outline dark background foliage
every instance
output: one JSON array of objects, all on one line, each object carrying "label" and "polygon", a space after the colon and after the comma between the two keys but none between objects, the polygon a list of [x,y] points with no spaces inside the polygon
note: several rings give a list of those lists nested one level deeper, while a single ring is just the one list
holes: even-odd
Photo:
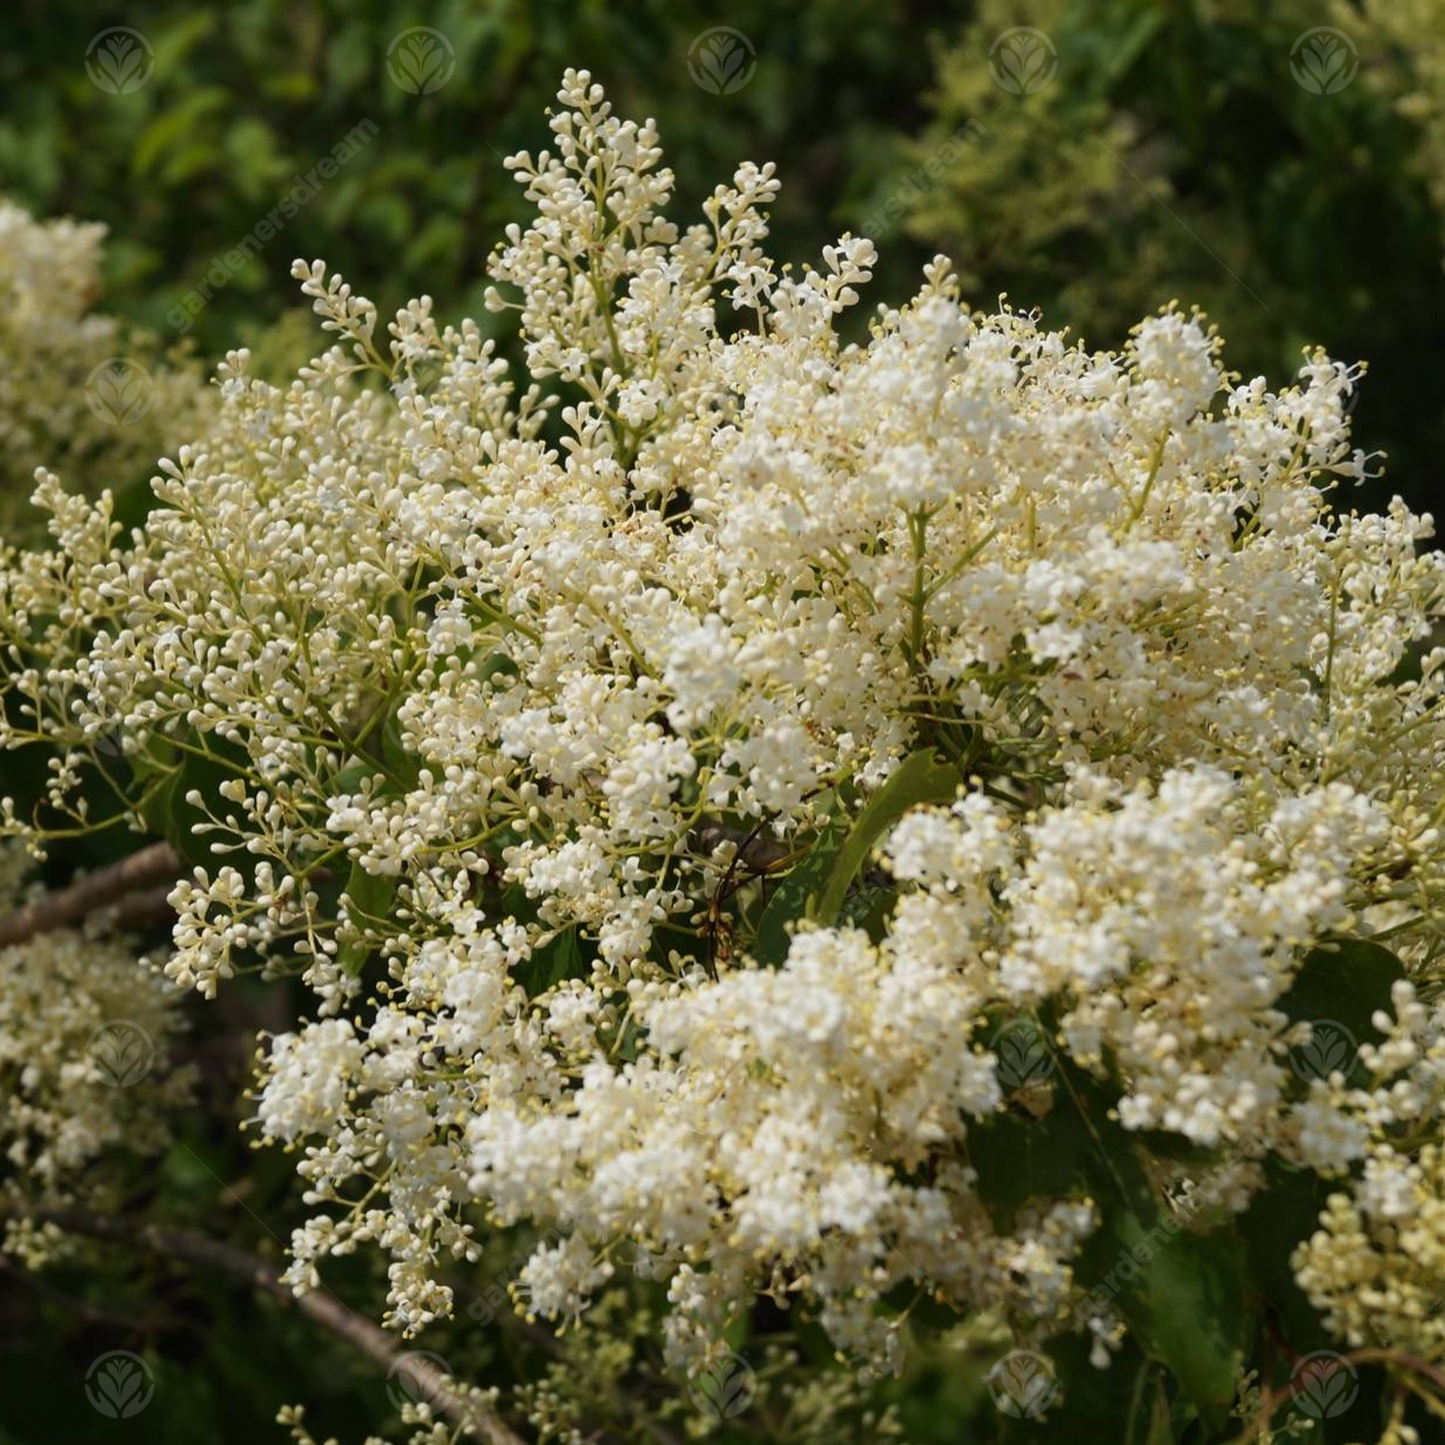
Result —
[{"label": "dark background foliage", "polygon": [[[1283,384],[1311,344],[1371,366],[1355,414],[1359,444],[1391,453],[1387,477],[1344,501],[1377,506],[1393,490],[1428,508],[1445,424],[1445,6],[1303,0],[911,0],[699,3],[683,0],[447,0],[425,7],[375,0],[246,0],[217,4],[12,0],[0,22],[0,191],[42,218],[69,214],[109,225],[103,308],[168,342],[176,306],[309,169],[363,120],[377,135],[200,310],[189,336],[208,365],[230,346],[249,343],[278,375],[310,353],[318,334],[298,322],[290,258],[322,256],[385,310],[425,291],[446,317],[481,313],[485,256],[504,226],[527,210],[500,157],[547,142],[543,113],[565,65],[590,67],[624,114],[657,118],[685,216],[741,159],[777,160],[785,185],[775,213],[774,254],[798,263],[871,218],[881,255],[873,298],[899,301],[930,254],[951,253],[980,307],[1001,294],[1104,347],[1122,344],[1133,321],[1171,298],[1204,307],[1228,339],[1231,365]],[[377,1374],[295,1316],[227,1283],[97,1244],[49,1279],[68,1303],[0,1274],[0,1442],[280,1439],[271,1419],[278,1400],[309,1400],[318,1430],[356,1439],[394,1413]],[[176,1148],[130,1187],[129,1208],[207,1228],[273,1260],[301,1214],[288,1157],[251,1151],[237,1131],[248,1062],[235,1040],[288,1016],[259,981],[241,979],[216,1004],[195,1009],[190,1054],[203,1068],[202,1100]],[[981,1404],[980,1361],[922,1358],[889,1394],[903,1402],[910,1439],[960,1442],[962,1422]],[[153,1363],[158,1405],[130,1422],[102,1421],[83,1399],[75,1369],[119,1339]],[[535,1377],[526,1334],[463,1317],[425,1342],[477,1380]],[[116,24],[141,32],[154,52],[154,76],[133,94],[109,95],[86,75],[90,37]],[[389,78],[387,52],[398,33],[422,24],[447,37],[456,71],[440,90],[414,95]],[[1323,95],[1296,80],[1290,55],[1301,33],[1324,23],[1345,33],[1360,69],[1344,87]],[[999,35],[1021,25],[1047,35],[1058,70],[1023,95],[998,82],[990,64]],[[720,24],[741,33],[757,67],[723,95],[694,78],[697,37]],[[381,1296],[377,1265],[353,1259],[333,1279],[353,1303]],[[144,476],[68,477],[79,486],[144,485]],[[77,1301],[120,1319],[87,1320]],[[1141,1361],[1115,1366],[1128,1382]]]},{"label": "dark background foliage", "polygon": [[[590,67],[624,113],[657,117],[678,183],[682,215],[742,158],[778,160],[785,182],[774,229],[780,259],[808,260],[841,230],[899,211],[878,241],[885,257],[873,293],[896,301],[932,252],[945,249],[962,268],[978,305],[1002,293],[1099,345],[1118,346],[1133,321],[1169,298],[1204,306],[1229,340],[1228,360],[1242,372],[1285,380],[1308,344],[1372,367],[1357,410],[1362,444],[1391,453],[1390,478],[1365,501],[1398,489],[1420,506],[1432,497],[1445,386],[1444,149],[1445,21],[1428,6],[1265,0],[987,0],[974,4],[828,0],[790,7],[744,0],[722,12],[691,0],[453,0],[425,9],[385,1],[245,0],[232,5],[111,5],[18,0],[3,23],[0,188],[39,215],[73,214],[109,224],[106,307],[168,338],[172,310],[314,164],[362,120],[377,126],[376,138],[204,306],[191,333],[206,360],[245,340],[284,369],[310,344],[298,327],[273,329],[296,300],[289,259],[321,255],[385,308],[426,290],[446,315],[479,314],[485,256],[504,225],[525,213],[500,157],[546,141],[541,113],[565,64]],[[154,76],[133,94],[107,95],[87,78],[82,53],[91,34],[116,23],[141,31],[155,52]],[[456,72],[434,94],[412,95],[389,80],[387,48],[398,33],[422,23],[448,37]],[[1361,69],[1339,92],[1320,95],[1295,81],[1290,51],[1303,31],[1329,20],[1344,28]],[[990,48],[1012,26],[1038,27],[1057,50],[1057,73],[1037,93],[1015,94],[992,79]],[[698,35],[721,23],[743,33],[757,59],[747,83],[723,95],[698,86],[690,62]],[[981,128],[956,160],[937,159],[969,123]]]}]

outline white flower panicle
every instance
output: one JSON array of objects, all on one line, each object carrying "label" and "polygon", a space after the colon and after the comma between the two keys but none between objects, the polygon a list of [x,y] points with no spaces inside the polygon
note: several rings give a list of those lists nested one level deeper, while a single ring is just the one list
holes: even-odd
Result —
[{"label": "white flower panicle", "polygon": [[[373,1242],[391,1255],[391,1324],[412,1332],[450,1308],[447,1262],[474,1256],[480,1224],[531,1219],[561,1232],[522,1272],[518,1306],[559,1321],[577,1316],[625,1255],[669,1287],[672,1355],[698,1365],[759,1292],[813,1309],[840,1350],[877,1366],[897,1361],[900,1310],[921,1283],[962,1310],[988,1303],[1027,1327],[1054,1328],[1075,1305],[1074,1257],[1099,1215],[1083,1195],[1034,1200],[1003,1230],[989,1213],[972,1152],[979,1128],[1024,1095],[1035,1114],[1063,1106],[1046,1070],[1026,1081],[995,1040],[1009,1020],[1037,1018],[1048,1064],[1119,1082],[1119,1123],[1245,1159],[1219,1196],[1242,1208],[1268,1154],[1337,1175],[1422,1124],[1438,1100],[1443,1052],[1433,992],[1401,993],[1361,1077],[1298,1078],[1287,997],[1311,948],[1385,929],[1424,981],[1441,932],[1445,650],[1422,651],[1445,598],[1445,560],[1417,549],[1431,525],[1396,502],[1383,517],[1333,509],[1326,493],[1365,471],[1344,411],[1354,372],[1317,354],[1282,392],[1232,376],[1202,319],[1173,308],[1142,323],[1123,353],[1092,352],[1017,312],[973,313],[940,258],[913,299],[844,337],[876,253],[848,235],[798,273],[763,252],[774,168],[743,165],[682,230],[662,216],[673,187],[653,125],[621,121],[585,71],[566,75],[549,150],[508,160],[537,214],[492,255],[488,309],[516,315],[529,377],[522,391],[477,325],[441,326],[424,296],[389,321],[318,260],[295,269],[336,344],[279,390],[227,357],[219,424],[162,465],[147,526],[121,537],[107,497],[90,506],[42,477],[53,550],[6,557],[0,580],[7,704],[0,742],[57,749],[40,816],[85,822],[81,780],[98,764],[137,819],[182,808],[197,872],[179,887],[171,979],[209,995],[242,965],[303,974],[319,1012],[272,1042],[261,1069],[256,1126],[296,1149],[315,1217],[294,1239],[293,1282],[314,1284],[319,1256]],[[882,815],[824,910],[816,864]],[[950,781],[911,808],[890,803],[920,752]]]},{"label": "white flower panicle", "polygon": [[83,468],[112,484],[143,481],[158,452],[210,424],[215,409],[198,372],[177,349],[162,357],[158,341],[146,333],[128,333],[118,319],[93,309],[101,294],[101,267],[105,225],[63,219],[38,221],[9,200],[0,197],[0,536],[31,532],[24,512],[38,465],[76,474]]},{"label": "white flower panicle", "polygon": [[[176,1004],[181,994],[138,965],[135,950],[100,926],[46,931],[0,949],[0,1209],[6,1216],[6,1248],[36,1264],[52,1243],[48,1226],[37,1233],[27,1223],[32,1212],[76,1202],[111,1204],[116,1183],[104,1165],[109,1156],[154,1154],[171,1142],[171,1113],[188,1101],[195,1074],[189,1066],[173,1066],[170,1053],[183,1024]],[[0,909],[19,907],[29,862],[19,844],[8,842],[0,850]]]}]

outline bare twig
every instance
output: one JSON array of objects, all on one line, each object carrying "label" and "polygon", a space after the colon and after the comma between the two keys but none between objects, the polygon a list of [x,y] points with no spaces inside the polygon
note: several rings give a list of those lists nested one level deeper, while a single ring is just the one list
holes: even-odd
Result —
[{"label": "bare twig", "polygon": [[[535,1321],[513,1311],[501,1310],[497,1315],[498,1323],[525,1339],[554,1362],[565,1362],[566,1356],[562,1344],[553,1332]],[[683,1445],[681,1438],[668,1426],[644,1413],[634,1422],[640,1425],[658,1445]],[[608,1440],[616,1438],[609,1433],[599,1437]]]},{"label": "bare twig", "polygon": [[88,874],[64,889],[43,896],[0,919],[0,947],[12,946],[41,933],[71,926],[97,910],[118,904],[124,911],[128,895],[176,880],[184,870],[183,864],[169,844],[161,842],[147,846],[124,859]]},{"label": "bare twig", "polygon": [[737,845],[733,863],[740,863],[750,871],[766,871],[788,856],[789,846],[763,832],[764,823],[760,823],[749,832],[718,821],[709,820],[698,824],[693,830],[691,840],[698,850],[710,854],[729,841]]},{"label": "bare twig", "polygon": [[473,1425],[488,1445],[526,1445],[489,1404],[459,1394],[444,1374],[422,1356],[397,1350],[391,1338],[378,1326],[349,1308],[325,1289],[315,1289],[296,1296],[270,1263],[223,1242],[167,1226],[73,1207],[42,1212],[39,1217],[73,1233],[126,1243],[165,1258],[179,1259],[217,1269],[300,1311],[389,1371],[400,1366],[414,1383],[421,1397],[458,1423]]},{"label": "bare twig", "polygon": [[168,899],[173,889],[173,882],[168,881],[152,888],[132,893],[120,899],[108,913],[111,926],[122,932],[143,931],[174,919],[174,910]]},{"label": "bare twig", "polygon": [[178,1328],[178,1321],[162,1317],[131,1317],[96,1307],[53,1286],[31,1271],[12,1264],[5,1256],[0,1256],[0,1273],[15,1279],[29,1288],[39,1297],[67,1311],[87,1326],[121,1331],[128,1335],[151,1335]]},{"label": "bare twig", "polygon": [[1335,1356],[1332,1361],[1321,1365],[1303,1379],[1293,1380],[1280,1388],[1264,1388],[1258,1413],[1231,1445],[1250,1445],[1269,1431],[1273,1417],[1280,1408],[1306,1389],[1311,1379],[1326,1379],[1342,1368],[1350,1369],[1359,1364],[1392,1365],[1412,1375],[1419,1375],[1428,1381],[1445,1398],[1445,1374],[1433,1365],[1403,1351],[1383,1348],[1361,1348],[1344,1355]]}]

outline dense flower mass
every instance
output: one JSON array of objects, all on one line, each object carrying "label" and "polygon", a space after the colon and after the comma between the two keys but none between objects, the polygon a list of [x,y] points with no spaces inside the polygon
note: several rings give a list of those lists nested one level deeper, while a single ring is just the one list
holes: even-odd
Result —
[{"label": "dense flower mass", "polygon": [[[1005,1205],[986,1144],[1007,1127],[1046,1129],[1098,1090],[1176,1198],[1209,1175],[1227,1209],[1244,1210],[1275,1160],[1335,1178],[1366,1168],[1365,1202],[1330,1204],[1335,1235],[1439,1196],[1433,1155],[1389,1185],[1390,1151],[1431,1128],[1445,1082],[1445,1038],[1435,982],[1445,884],[1445,649],[1424,647],[1445,601],[1445,558],[1419,549],[1429,517],[1355,515],[1328,497],[1366,472],[1345,415],[1356,372],[1315,354],[1285,390],[1231,376],[1203,319],[1171,308],[1142,322],[1123,354],[1091,352],[1024,314],[971,312],[941,257],[910,302],[853,323],[875,249],[848,235],[798,273],[763,251],[774,168],[743,165],[686,229],[663,218],[673,185],[652,126],[620,120],[585,71],[565,77],[550,150],[508,160],[538,216],[494,252],[489,308],[517,317],[527,387],[473,322],[442,327],[424,296],[389,322],[318,260],[295,271],[336,344],[280,390],[227,357],[218,424],[162,466],[149,523],[132,534],[43,474],[53,550],[6,555],[0,587],[9,747],[45,742],[61,750],[36,807],[6,803],[11,832],[99,822],[80,783],[98,769],[136,822],[181,816],[195,847],[165,974],[209,997],[242,967],[303,974],[317,1015],[269,1042],[255,1096],[255,1129],[298,1150],[315,1217],[293,1240],[292,1281],[313,1286],[324,1255],[372,1242],[390,1254],[391,1323],[412,1332],[450,1310],[449,1262],[474,1255],[479,1225],[530,1219],[555,1229],[516,1283],[522,1308],[567,1321],[620,1269],[667,1281],[671,1356],[695,1368],[759,1293],[814,1311],[839,1350],[872,1368],[897,1362],[900,1319],[921,1286],[960,1312],[988,1307],[1040,1339],[1074,1320],[1107,1361],[1117,1324],[1079,1280],[1079,1256],[1109,1211],[1077,1181],[1046,1181]],[[1302,979],[1339,979],[1387,931],[1409,974],[1389,978],[1357,1064],[1303,1069],[1319,1012],[1300,1014]],[[1350,1281],[1309,1246],[1300,1281],[1356,1332]],[[1008,1033],[1034,1028],[1043,1053],[1021,1065]]]},{"label": "dense flower mass", "polygon": [[[33,1210],[106,1195],[106,1179],[97,1166],[110,1154],[144,1155],[159,1150],[169,1141],[169,1114],[188,1100],[192,1070],[170,1066],[170,1045],[182,1025],[174,989],[138,968],[135,949],[102,927],[48,931],[0,948],[0,1143],[5,1167],[0,1174],[0,1212],[6,1216],[6,1247],[28,1257],[42,1252],[41,1240],[32,1237],[28,1219]],[[15,908],[21,899],[27,864],[23,851],[11,842],[0,852],[0,908]]]},{"label": "dense flower mass", "polygon": [[1384,1144],[1373,1151],[1352,1194],[1333,1194],[1321,1219],[1322,1228],[1298,1251],[1295,1262],[1301,1282],[1316,1307],[1323,1309],[1332,1328],[1351,1344],[1405,1348],[1426,1361],[1438,1362],[1445,1357],[1445,1322],[1438,1307],[1445,1289],[1445,1164],[1438,1144],[1429,1144],[1414,1162]]},{"label": "dense flower mass", "polygon": [[100,272],[104,225],[66,220],[39,222],[10,201],[0,198],[0,459],[0,523],[9,533],[26,520],[23,504],[37,466],[62,466],[82,472],[90,490],[144,479],[159,450],[177,445],[210,422],[211,402],[194,367],[161,356],[153,339],[125,331],[118,320],[93,309],[101,291]]}]

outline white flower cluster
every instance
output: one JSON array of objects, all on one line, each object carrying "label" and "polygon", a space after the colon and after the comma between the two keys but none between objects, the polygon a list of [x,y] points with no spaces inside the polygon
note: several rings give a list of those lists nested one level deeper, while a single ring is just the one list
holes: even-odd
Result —
[{"label": "white flower cluster", "polygon": [[[194,369],[161,358],[145,336],[126,336],[118,319],[92,310],[100,294],[100,264],[104,225],[63,220],[39,222],[10,201],[0,198],[0,458],[0,525],[8,532],[21,520],[36,466],[48,465],[68,474],[97,475],[109,483],[142,479],[158,453],[208,425],[212,406]],[[116,382],[128,388],[120,397],[105,391],[108,370],[117,364]]]},{"label": "white flower cluster", "polygon": [[[1317,354],[1284,391],[1231,377],[1201,320],[1171,309],[1144,322],[1123,354],[1091,352],[1016,312],[971,313],[941,258],[906,307],[879,310],[858,342],[837,330],[870,274],[872,244],[847,236],[798,274],[763,253],[773,168],[743,166],[685,230],[661,216],[672,187],[652,126],[620,121],[585,72],[566,76],[551,151],[510,159],[539,215],[494,254],[489,308],[517,314],[531,380],[522,394],[474,323],[440,327],[425,296],[389,322],[318,261],[295,269],[336,344],[283,391],[250,377],[244,351],[227,358],[217,427],[163,465],[148,526],[123,540],[110,515],[42,480],[55,549],[7,557],[0,579],[8,744],[57,747],[41,815],[87,822],[77,781],[95,765],[120,783],[133,816],[185,816],[204,864],[181,889],[171,978],[207,992],[247,963],[304,972],[320,1014],[272,1042],[258,1093],[258,1129],[297,1148],[316,1218],[295,1238],[294,1281],[313,1282],[318,1256],[372,1241],[390,1253],[392,1323],[413,1331],[450,1307],[446,1261],[474,1256],[477,1225],[528,1217],[563,1232],[525,1268],[516,1292],[530,1311],[566,1319],[623,1266],[669,1281],[673,1355],[696,1363],[759,1292],[814,1309],[841,1350],[885,1364],[897,1354],[898,1312],[918,1290],[1055,1326],[1073,1307],[1072,1259],[1098,1214],[1084,1196],[1035,1200],[1005,1232],[990,1221],[970,1154],[971,1131],[1018,1091],[992,1042],[1007,1020],[1034,1015],[1071,1068],[1121,1080],[1123,1126],[1335,1172],[1432,1115],[1440,1060],[1434,1012],[1401,992],[1369,1089],[1339,1077],[1299,1085],[1286,1057],[1296,1028],[1280,1005],[1312,944],[1384,929],[1424,976],[1440,941],[1444,650],[1420,652],[1445,599],[1445,560],[1416,550],[1429,518],[1333,512],[1325,491],[1364,472],[1344,412],[1352,371]],[[920,751],[951,782],[890,817],[850,849]],[[833,869],[835,909],[808,912]]]},{"label": "white flower cluster", "polygon": [[[79,1198],[104,1198],[104,1173],[94,1168],[109,1152],[148,1155],[170,1142],[169,1113],[189,1096],[193,1072],[170,1066],[170,1045],[182,1025],[176,991],[139,967],[135,952],[123,939],[96,930],[60,929],[0,949],[0,1142],[5,1166],[0,1169],[0,1203],[13,1210],[12,1226],[36,1207],[48,1208]],[[16,908],[21,900],[24,851],[11,842],[0,855],[0,909]],[[22,1223],[18,1239],[28,1237]]]},{"label": "white flower cluster", "polygon": [[1415,1161],[1382,1144],[1373,1152],[1352,1192],[1332,1195],[1321,1218],[1322,1228],[1297,1251],[1294,1262],[1300,1282],[1317,1308],[1323,1311],[1332,1330],[1355,1347],[1384,1347],[1402,1350],[1430,1364],[1445,1361],[1445,1320],[1439,1309],[1445,1289],[1445,1157],[1437,1144],[1426,1144]]},{"label": "white flower cluster", "polygon": [[922,809],[903,820],[888,843],[894,875],[923,886],[900,901],[891,928],[916,958],[933,954],[952,976],[983,964],[983,1002],[1006,1000],[1023,1008],[1062,1000],[1059,1033],[1074,1060],[1099,1065],[1107,1055],[1126,1082],[1119,1115],[1129,1129],[1165,1129],[1204,1146],[1291,1147],[1314,1167],[1337,1167],[1350,1161],[1318,1150],[1284,1101],[1291,1068],[1279,1045],[1285,1018],[1273,1007],[1292,981],[1299,946],[1346,923],[1351,868],[1383,843],[1389,829],[1379,809],[1339,783],[1253,806],[1241,785],[1216,768],[1168,770],[1156,788],[1139,785],[1129,790],[1088,771],[1073,774],[1059,802],[1014,828],[1003,804],[975,794],[946,815]]}]

